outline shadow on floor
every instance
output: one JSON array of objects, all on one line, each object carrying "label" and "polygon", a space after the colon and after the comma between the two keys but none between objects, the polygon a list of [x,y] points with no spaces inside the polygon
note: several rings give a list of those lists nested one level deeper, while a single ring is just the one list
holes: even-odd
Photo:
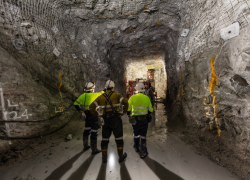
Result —
[{"label": "shadow on floor", "polygon": [[81,152],[72,157],[72,158],[60,166],[51,173],[45,180],[59,180],[67,171],[71,169],[73,164],[84,152],[82,150]]},{"label": "shadow on floor", "polygon": [[74,173],[70,174],[72,175],[67,179],[70,180],[82,180],[84,177],[89,167],[95,156],[96,155],[92,155],[84,162],[83,163]]},{"label": "shadow on floor", "polygon": [[123,163],[120,163],[120,172],[121,180],[132,180],[126,167],[125,162],[121,162]]},{"label": "shadow on floor", "polygon": [[107,163],[102,163],[102,165],[101,166],[96,180],[106,180],[106,173]]},{"label": "shadow on floor", "polygon": [[155,174],[156,175],[160,178],[158,179],[165,180],[185,180],[174,173],[170,171],[163,166],[159,163],[152,159],[147,156],[144,160],[145,162],[148,166]]}]

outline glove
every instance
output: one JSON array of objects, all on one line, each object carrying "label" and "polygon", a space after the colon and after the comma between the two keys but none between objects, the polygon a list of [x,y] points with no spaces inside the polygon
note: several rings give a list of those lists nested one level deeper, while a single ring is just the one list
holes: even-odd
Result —
[{"label": "glove", "polygon": [[129,116],[129,121],[132,125],[136,125],[137,122],[136,121],[135,117],[131,116],[130,118]]},{"label": "glove", "polygon": [[84,120],[86,119],[86,115],[82,110],[82,116]]},{"label": "glove", "polygon": [[151,114],[147,114],[148,123],[150,123],[152,120],[152,115]]},{"label": "glove", "polygon": [[98,117],[98,120],[99,128],[102,128],[100,127],[104,125],[104,119],[102,117]]}]

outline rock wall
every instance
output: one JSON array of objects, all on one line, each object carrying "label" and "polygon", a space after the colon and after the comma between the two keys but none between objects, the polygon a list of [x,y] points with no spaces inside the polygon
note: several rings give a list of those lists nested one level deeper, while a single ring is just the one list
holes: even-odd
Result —
[{"label": "rock wall", "polygon": [[[182,22],[182,29],[189,31],[188,35],[183,35],[179,40],[178,52],[179,58],[178,68],[180,73],[180,86],[177,101],[182,104],[183,110],[185,129],[183,131],[186,137],[182,137],[197,146],[196,147],[221,165],[227,167],[243,179],[249,179],[249,153],[250,149],[249,144],[249,134],[250,130],[249,121],[249,114],[250,110],[249,106],[250,80],[249,71],[250,55],[249,51],[250,47],[250,41],[249,34],[250,10],[249,1],[207,1],[191,2],[183,1],[182,6],[182,13],[183,17]],[[221,29],[238,22],[240,26],[240,34],[233,38],[226,40],[221,34]],[[224,33],[229,37],[238,30],[237,28],[231,28]]]},{"label": "rock wall", "polygon": [[[115,80],[116,86],[116,91],[125,94],[125,60],[132,57],[136,58],[151,55],[162,54],[167,65],[166,69],[176,72],[174,68],[176,63],[176,52],[180,22],[180,3],[175,0],[154,1],[144,0],[139,1],[101,0],[37,0],[31,1],[21,0],[17,1],[7,0],[0,0],[0,28],[1,56],[0,60],[1,66],[0,85],[3,95],[1,106],[0,145],[3,151],[19,143],[18,139],[42,136],[55,130],[66,124],[75,111],[72,105],[76,98],[83,92],[84,86],[87,81],[96,81],[96,91],[103,89],[106,80],[111,79]],[[172,74],[178,81],[177,75]]]}]

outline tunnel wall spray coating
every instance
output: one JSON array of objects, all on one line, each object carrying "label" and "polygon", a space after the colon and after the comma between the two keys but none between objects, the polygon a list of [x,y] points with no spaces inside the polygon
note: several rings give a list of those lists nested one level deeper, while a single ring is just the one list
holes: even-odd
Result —
[{"label": "tunnel wall spray coating", "polygon": [[[183,29],[189,29],[189,34],[184,37],[180,37],[177,52],[179,56],[178,64],[181,80],[181,84],[179,93],[182,97],[183,114],[185,118],[185,130],[183,131],[187,136],[183,138],[185,141],[190,142],[198,149],[222,166],[225,166],[243,179],[248,179],[249,167],[249,119],[249,81],[249,36],[247,33],[249,31],[250,13],[249,1],[227,1],[209,1],[197,2],[195,6],[191,6],[192,2],[182,1],[182,7],[190,7],[182,10],[182,25]],[[240,31],[239,35],[230,39],[223,40],[221,36],[221,30],[236,22],[240,23]],[[235,32],[227,32],[232,34]]]},{"label": "tunnel wall spray coating", "polygon": [[[61,116],[54,117],[62,102],[58,87],[61,81],[57,74],[61,72],[63,84],[60,89],[63,97],[64,107],[70,107],[72,103],[82,92],[84,85],[87,81],[96,81],[96,91],[100,91],[106,79],[115,79],[117,92],[125,92],[124,84],[126,59],[132,57],[136,58],[151,55],[164,54],[165,58],[167,77],[167,103],[172,113],[181,114],[175,118],[168,117],[168,121],[184,124],[185,140],[193,143],[197,148],[221,164],[243,177],[247,176],[249,141],[249,74],[250,70],[249,57],[249,4],[248,0],[189,1],[173,0],[151,1],[141,1],[142,3],[134,1],[106,1],[106,3],[93,1],[84,2],[80,1],[50,1],[46,0],[26,1],[0,0],[0,7],[1,15],[0,19],[1,65],[0,87],[4,93],[4,103],[8,106],[11,118],[21,116],[21,120],[36,120],[51,119],[45,123],[14,123],[8,127],[4,123],[0,124],[0,134],[5,137],[17,135],[21,137],[40,134],[57,129],[67,122],[70,116],[74,113],[73,109]],[[220,37],[220,30],[236,21],[240,23],[240,35],[224,42]],[[217,108],[217,124],[211,124],[214,131],[208,130],[205,104],[210,106],[213,101]],[[218,56],[213,66],[219,81],[213,92],[216,96],[216,99],[211,98],[209,87],[212,73],[210,59],[213,54]],[[1,151],[10,148],[8,142],[0,141]],[[221,137],[214,139],[218,132],[217,125],[221,130]],[[8,129],[12,132],[8,135]],[[159,8],[150,8],[154,6]],[[238,173],[244,170],[242,174]]]}]

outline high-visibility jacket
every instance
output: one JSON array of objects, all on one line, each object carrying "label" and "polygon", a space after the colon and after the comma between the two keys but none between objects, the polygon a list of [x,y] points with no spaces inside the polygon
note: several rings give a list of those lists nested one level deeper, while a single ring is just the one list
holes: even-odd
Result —
[{"label": "high-visibility jacket", "polygon": [[139,94],[136,94],[130,97],[129,101],[128,102],[129,104],[128,111],[132,111],[132,116],[137,115],[135,116],[140,115],[147,115],[148,113],[148,111],[153,112],[153,108],[150,100],[149,97],[141,93],[137,93]]},{"label": "high-visibility jacket", "polygon": [[87,92],[87,93],[82,94],[74,103],[74,105],[82,105],[82,106],[85,110],[89,110],[90,104],[97,98],[102,94],[98,92],[96,93]]},{"label": "high-visibility jacket", "polygon": [[[121,94],[114,92],[113,93],[110,98],[110,102],[111,101],[114,108],[118,113],[120,105],[120,104],[124,105],[123,108],[123,112],[126,113],[128,108],[128,101],[126,99],[125,100]],[[98,112],[96,111],[96,107],[100,107],[104,113],[104,111],[106,98],[102,95],[93,101],[93,102],[90,106],[90,108],[91,114],[96,115],[98,115]],[[111,112],[112,110],[111,106],[110,105],[107,101],[106,112]],[[111,91],[112,90],[107,90],[106,92],[107,96]]]}]

